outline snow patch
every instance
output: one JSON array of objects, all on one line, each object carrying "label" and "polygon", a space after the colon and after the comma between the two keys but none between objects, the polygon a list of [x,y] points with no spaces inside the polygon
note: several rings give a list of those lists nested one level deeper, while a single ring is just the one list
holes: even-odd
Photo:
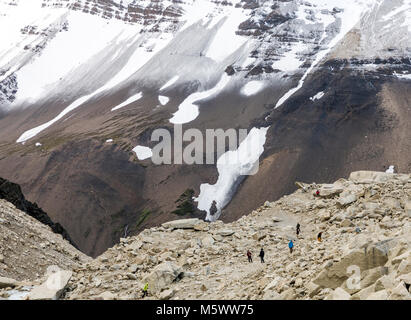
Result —
[{"label": "snow patch", "polygon": [[320,92],[319,92],[315,95],[314,96],[309,98],[310,100],[314,102],[315,100],[319,100],[320,99],[324,96],[324,92],[322,91]]},{"label": "snow patch", "polygon": [[297,70],[304,62],[299,59],[297,53],[298,53],[305,49],[305,44],[298,42],[292,46],[291,50],[285,53],[283,58],[273,63],[272,66],[273,69],[277,69],[284,72],[289,72]]},{"label": "snow patch", "polygon": [[[228,204],[236,190],[235,190],[244,175],[249,175],[258,163],[260,155],[264,152],[264,146],[266,139],[267,128],[253,128],[241,143],[237,150],[232,151],[228,151],[222,155],[217,161],[217,168],[219,175],[217,182],[213,185],[207,184],[200,184],[200,195],[193,199],[198,202],[198,208],[207,212],[206,220],[215,221],[219,218],[222,209]],[[209,215],[209,210],[214,199],[217,204],[217,213],[213,216]]]},{"label": "snow patch", "polygon": [[165,96],[161,96],[161,94],[158,98],[158,99],[161,104],[162,105],[166,105],[169,101],[169,97]]},{"label": "snow patch", "polygon": [[206,56],[212,59],[217,62],[222,62],[227,57],[240,48],[248,39],[247,37],[237,35],[236,32],[240,23],[246,20],[247,14],[242,10],[233,6],[228,14],[223,19],[226,19],[218,30],[212,42],[208,48],[206,52]]},{"label": "snow patch", "polygon": [[115,107],[110,110],[113,111],[117,110],[121,108],[137,101],[142,98],[143,95],[142,92],[140,92],[130,97],[125,101]]},{"label": "snow patch", "polygon": [[171,86],[179,79],[179,76],[175,76],[172,78],[163,85],[160,89],[160,91],[162,91]]},{"label": "snow patch", "polygon": [[393,75],[401,79],[406,79],[411,80],[411,74],[399,74],[396,72],[394,72]]},{"label": "snow patch", "polygon": [[217,94],[223,90],[230,80],[230,78],[225,72],[219,82],[212,88],[208,90],[200,92],[196,92],[190,95],[180,104],[177,112],[173,114],[173,117],[169,121],[174,124],[182,124],[190,122],[197,118],[199,114],[199,110],[198,106],[195,102],[211,97]]},{"label": "snow patch", "polygon": [[250,81],[241,89],[241,93],[246,96],[249,96],[254,95],[263,89],[264,85],[264,82],[260,81]]},{"label": "snow patch", "polygon": [[153,153],[152,154],[152,149],[148,147],[142,146],[137,146],[131,150],[136,153],[138,159],[140,160],[144,160],[152,157]]}]

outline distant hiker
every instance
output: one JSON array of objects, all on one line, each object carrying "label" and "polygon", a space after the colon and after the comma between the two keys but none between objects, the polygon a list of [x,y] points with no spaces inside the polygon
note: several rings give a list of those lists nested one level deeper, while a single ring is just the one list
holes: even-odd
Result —
[{"label": "distant hiker", "polygon": [[290,250],[290,254],[291,252],[292,254],[293,250],[294,245],[292,240],[291,239],[288,245]]},{"label": "distant hiker", "polygon": [[320,242],[322,242],[322,232],[320,232],[317,236],[317,240]]},{"label": "distant hiker", "polygon": [[320,196],[320,191],[318,190],[316,190],[316,193],[315,193],[317,197]]},{"label": "distant hiker", "polygon": [[264,256],[265,254],[263,248],[261,248],[260,253],[259,255],[261,259],[261,263],[264,263]]},{"label": "distant hiker", "polygon": [[148,295],[148,283],[146,283],[143,289],[143,293],[142,298],[143,298]]},{"label": "distant hiker", "polygon": [[251,264],[252,261],[252,255],[250,251],[251,250],[247,250],[247,254],[248,260]]},{"label": "distant hiker", "polygon": [[211,216],[214,216],[215,213],[217,213],[217,206],[216,206],[217,204],[215,200],[214,199],[212,203],[209,211]]},{"label": "distant hiker", "polygon": [[298,236],[300,232],[300,225],[301,224],[297,223],[296,230],[296,235]]},{"label": "distant hiker", "polygon": [[361,233],[361,229],[358,227],[356,227],[355,232],[357,233]]}]

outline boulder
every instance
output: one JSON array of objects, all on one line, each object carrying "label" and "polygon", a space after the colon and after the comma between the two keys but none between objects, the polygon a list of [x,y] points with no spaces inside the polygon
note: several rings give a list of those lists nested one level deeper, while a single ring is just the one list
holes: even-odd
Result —
[{"label": "boulder", "polygon": [[406,288],[404,282],[400,282],[391,292],[391,294],[388,298],[388,300],[411,300],[411,295]]},{"label": "boulder", "polygon": [[64,270],[59,270],[49,275],[46,281],[42,284],[38,286],[35,286],[28,296],[29,300],[56,300],[60,298],[72,276],[72,272]]},{"label": "boulder", "polygon": [[201,242],[204,247],[209,247],[213,246],[214,242],[215,242],[214,238],[210,235],[207,235],[201,239]]},{"label": "boulder", "polygon": [[13,279],[4,277],[0,277],[0,289],[5,288],[13,288],[17,285],[17,281]]},{"label": "boulder", "polygon": [[334,196],[338,195],[344,191],[343,188],[336,186],[333,184],[323,184],[319,190],[320,194],[318,195],[323,198],[330,198]]},{"label": "boulder", "polygon": [[353,225],[352,221],[348,219],[344,219],[340,224],[341,227],[344,228],[348,227],[352,227]]},{"label": "boulder", "polygon": [[170,262],[165,262],[156,266],[150,274],[142,281],[149,284],[148,291],[154,293],[159,293],[164,289],[168,289],[171,283],[178,280],[183,277],[184,273],[182,269],[178,266]]},{"label": "boulder", "polygon": [[349,293],[348,293],[344,290],[341,288],[336,288],[331,294],[328,298],[328,300],[350,300],[351,297]]},{"label": "boulder", "polygon": [[407,274],[411,272],[411,251],[409,251],[407,256],[406,259],[402,260],[398,267],[398,274],[402,275],[403,274]]},{"label": "boulder", "polygon": [[369,296],[375,292],[375,286],[374,284],[367,287],[365,288],[356,293],[357,294],[352,295],[351,299],[354,300],[366,300]]},{"label": "boulder", "polygon": [[195,225],[194,225],[193,229],[197,231],[204,231],[204,232],[209,230],[209,224],[205,222],[201,221],[201,222]]},{"label": "boulder", "polygon": [[390,290],[394,288],[395,286],[395,279],[394,274],[388,274],[390,275],[385,275],[378,279],[375,283],[375,289],[376,291],[385,290]]},{"label": "boulder", "polygon": [[341,194],[339,199],[337,201],[337,206],[341,208],[349,205],[356,201],[357,201],[358,198],[357,195],[349,193],[350,194]]},{"label": "boulder", "polygon": [[388,296],[388,294],[386,290],[379,290],[381,291],[374,292],[369,295],[365,300],[387,300]]},{"label": "boulder", "polygon": [[321,209],[318,213],[318,215],[319,219],[323,222],[329,220],[331,218],[331,214],[330,210],[325,209]]},{"label": "boulder", "polygon": [[349,180],[360,184],[382,183],[384,183],[393,178],[395,175],[383,172],[371,171],[355,171],[357,172],[352,172],[349,177]]},{"label": "boulder", "polygon": [[323,269],[320,273],[314,280],[315,283],[323,287],[334,289],[341,286],[344,281],[347,280],[350,275],[347,270],[351,266],[358,266],[362,272],[363,271],[380,266],[384,266],[388,259],[387,254],[387,248],[381,245],[381,243],[367,246],[363,249],[354,249],[344,256],[343,256],[339,262],[333,264],[327,268]]},{"label": "boulder", "polygon": [[[342,287],[343,289],[352,295],[358,292],[363,288],[367,288],[371,285],[375,284],[376,281],[387,273],[387,271],[385,267],[375,267],[377,268],[370,269],[365,271],[361,273],[361,279],[358,287],[357,285],[358,284],[354,281],[350,283],[346,283],[349,281],[346,281]],[[380,288],[382,289],[376,289],[377,291],[385,288]],[[350,286],[350,288],[347,287]]]},{"label": "boulder", "polygon": [[309,297],[312,298],[318,294],[321,290],[321,286],[318,285],[313,282],[309,282],[306,286],[306,287],[308,291]]},{"label": "boulder", "polygon": [[411,200],[409,199],[408,199],[404,201],[404,206],[405,214],[409,217],[411,217]]},{"label": "boulder", "polygon": [[116,296],[111,292],[110,291],[106,291],[102,293],[97,297],[103,300],[114,300]]},{"label": "boulder", "polygon": [[173,229],[194,229],[195,226],[199,224],[202,220],[201,220],[197,218],[191,218],[189,219],[183,219],[171,221],[162,224],[162,225],[164,228]]},{"label": "boulder", "polygon": [[216,234],[224,237],[233,235],[235,232],[232,230],[228,229],[225,229],[217,231],[217,233]]},{"label": "boulder", "polygon": [[167,290],[162,291],[159,296],[159,299],[162,300],[168,300],[174,296],[175,292],[175,291],[171,289],[167,289]]}]

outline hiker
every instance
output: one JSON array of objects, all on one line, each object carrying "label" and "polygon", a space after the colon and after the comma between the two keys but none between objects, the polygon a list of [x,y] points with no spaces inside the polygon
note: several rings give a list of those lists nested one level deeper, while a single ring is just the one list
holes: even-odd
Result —
[{"label": "hiker", "polygon": [[316,196],[319,197],[320,195],[320,191],[318,190],[316,190]]},{"label": "hiker", "polygon": [[322,242],[322,232],[320,232],[317,237],[317,240],[320,242]]},{"label": "hiker", "polygon": [[292,254],[293,250],[294,245],[292,240],[291,239],[288,245],[290,250],[290,254],[291,252]]},{"label": "hiker", "polygon": [[262,247],[259,255],[261,259],[261,263],[264,263],[264,254],[265,254],[263,249]]},{"label": "hiker", "polygon": [[217,204],[215,200],[214,199],[212,203],[209,211],[211,216],[215,216],[213,215],[217,212],[217,208],[216,204]]},{"label": "hiker", "polygon": [[298,222],[296,228],[296,232],[297,238],[300,232],[300,225]]},{"label": "hiker", "polygon": [[148,296],[148,283],[146,283],[143,289],[143,294],[142,298],[145,298],[143,297]]},{"label": "hiker", "polygon": [[247,250],[247,254],[248,260],[251,264],[252,261],[252,255],[250,251],[251,250]]}]

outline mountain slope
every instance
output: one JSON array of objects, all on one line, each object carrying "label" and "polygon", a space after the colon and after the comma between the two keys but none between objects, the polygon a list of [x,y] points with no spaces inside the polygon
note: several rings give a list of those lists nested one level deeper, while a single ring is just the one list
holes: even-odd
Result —
[{"label": "mountain slope", "polygon": [[[149,296],[145,299],[179,300],[190,299],[262,299],[286,300],[295,299],[367,300],[410,300],[411,270],[411,174],[395,174],[382,172],[358,171],[350,174],[348,179],[340,178],[332,184],[303,183],[297,182],[299,190],[274,202],[268,202],[237,221],[227,224],[220,221],[209,223],[196,219],[182,219],[168,222],[159,227],[144,230],[137,236],[122,238],[120,242],[93,260],[83,259],[74,264],[62,265],[73,276],[62,287],[63,299],[140,299],[143,286],[148,283]],[[13,292],[8,289],[0,290],[0,298],[13,299],[31,297],[44,276],[18,287]],[[3,214],[0,226],[14,226],[21,213],[17,212],[11,215]],[[47,255],[52,250],[57,250],[62,243],[58,242],[47,245],[47,251],[36,248],[38,253]],[[40,226],[35,236],[50,237],[45,226]],[[0,199],[0,213],[14,208]],[[67,248],[68,252],[62,253],[67,261],[73,260],[72,249]],[[261,263],[258,254],[262,247],[265,252],[265,263]],[[251,250],[253,262],[247,262],[246,250]],[[294,244],[293,253],[287,248],[291,239]],[[31,230],[31,224],[24,227],[22,235]],[[298,222],[301,228],[298,237],[295,229]],[[322,232],[322,242],[317,240],[318,232]],[[11,260],[7,251],[4,255],[6,262]],[[20,266],[23,261],[16,261],[14,266]]]},{"label": "mountain slope", "polygon": [[[200,209],[207,211],[215,197],[221,220],[232,221],[268,200],[274,200],[293,190],[294,179],[331,181],[354,170],[365,169],[381,170],[382,166],[395,165],[400,172],[410,171],[409,89],[410,83],[410,0],[367,0],[334,1],[317,0],[261,1],[216,1],[200,0],[168,1],[76,1],[15,0],[0,2],[1,10],[0,24],[7,27],[0,49],[0,175],[19,183],[30,200],[35,201],[66,229],[83,251],[95,256],[112,245],[127,232],[134,234],[146,228],[175,218],[176,201],[189,190],[193,190]],[[266,134],[262,142],[259,174],[247,177],[233,175],[223,187],[221,181],[228,174],[214,165],[153,165],[150,159],[140,160],[133,150],[136,146],[153,147],[150,137],[154,129],[166,128],[173,132],[174,123],[183,123],[185,128],[212,129],[244,128]],[[186,216],[211,217],[197,211]]]}]

